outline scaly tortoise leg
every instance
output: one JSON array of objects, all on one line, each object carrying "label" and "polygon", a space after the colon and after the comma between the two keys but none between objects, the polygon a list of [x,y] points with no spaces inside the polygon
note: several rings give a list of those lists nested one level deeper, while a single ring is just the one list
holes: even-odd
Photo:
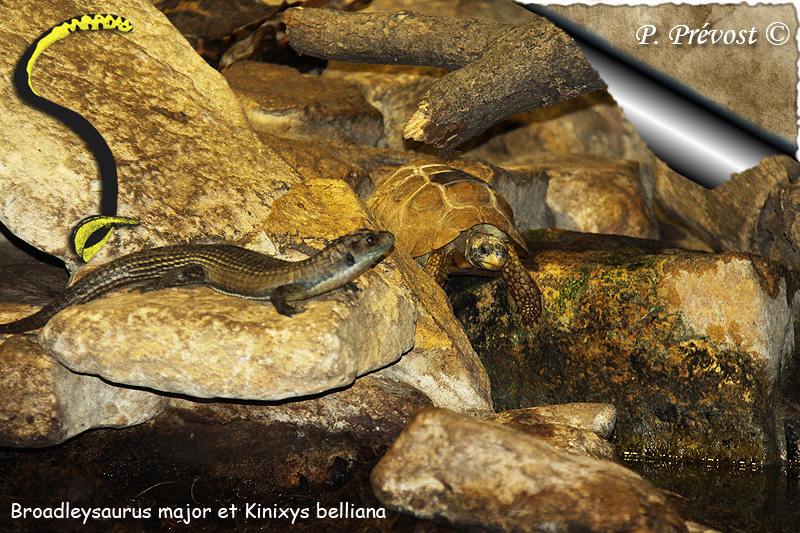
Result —
[{"label": "scaly tortoise leg", "polygon": [[520,316],[525,324],[536,328],[540,325],[542,309],[540,290],[521,262],[513,246],[509,244],[509,258],[502,272],[502,276],[506,283],[508,292],[514,303]]},{"label": "scaly tortoise leg", "polygon": [[448,252],[443,248],[431,251],[424,269],[440,286],[443,286],[447,277],[447,263],[449,256]]}]

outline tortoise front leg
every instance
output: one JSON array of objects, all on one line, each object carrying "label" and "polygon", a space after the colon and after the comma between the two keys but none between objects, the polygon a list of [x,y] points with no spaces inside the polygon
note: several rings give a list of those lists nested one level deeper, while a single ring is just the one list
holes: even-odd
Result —
[{"label": "tortoise front leg", "polygon": [[540,291],[535,282],[522,264],[513,246],[508,244],[509,258],[502,272],[502,276],[506,283],[509,295],[513,300],[519,314],[525,325],[536,328],[540,325],[542,308]]},{"label": "tortoise front leg", "polygon": [[447,277],[447,265],[449,253],[444,247],[430,252],[424,270],[441,286],[443,286]]}]

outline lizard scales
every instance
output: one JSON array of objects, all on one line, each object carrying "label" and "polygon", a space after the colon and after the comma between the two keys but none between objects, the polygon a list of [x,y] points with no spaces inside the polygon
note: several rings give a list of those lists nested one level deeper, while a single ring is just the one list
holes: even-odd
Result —
[{"label": "lizard scales", "polygon": [[391,233],[364,230],[338,238],[322,250],[304,260],[295,262],[285,261],[245,248],[224,244],[177,245],[150,249],[123,256],[91,272],[69,287],[57,298],[32,315],[0,326],[0,333],[19,333],[43,327],[52,316],[66,307],[88,302],[116,289],[129,286],[147,290],[190,285],[204,285],[224,294],[249,299],[270,300],[280,314],[291,315],[302,310],[288,302],[303,300],[344,286],[381,259],[393,247],[394,239]]}]

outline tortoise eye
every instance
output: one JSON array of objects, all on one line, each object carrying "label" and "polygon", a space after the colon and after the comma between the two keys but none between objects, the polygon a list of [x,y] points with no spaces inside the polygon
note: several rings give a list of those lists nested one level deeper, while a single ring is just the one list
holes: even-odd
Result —
[{"label": "tortoise eye", "polygon": [[483,255],[487,255],[488,253],[488,249],[486,246],[482,246],[479,248],[479,252]]},{"label": "tortoise eye", "polygon": [[353,266],[355,263],[355,259],[352,253],[347,253],[345,257],[345,261],[348,266]]}]

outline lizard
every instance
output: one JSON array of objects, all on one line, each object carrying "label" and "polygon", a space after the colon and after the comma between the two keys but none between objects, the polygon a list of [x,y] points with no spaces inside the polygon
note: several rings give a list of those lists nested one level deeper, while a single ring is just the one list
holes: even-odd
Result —
[{"label": "lizard", "polygon": [[227,244],[183,244],[148,249],[119,257],[92,271],[69,287],[55,299],[30,316],[0,325],[0,333],[20,333],[41,328],[58,312],[71,306],[88,302],[119,288],[130,287],[145,291],[192,285],[203,285],[227,295],[256,300],[269,300],[278,313],[289,317],[304,310],[295,302],[313,297],[347,285],[383,258],[394,247],[393,233],[382,231],[360,230],[336,239],[323,249],[301,261],[285,261],[243,247]]}]

